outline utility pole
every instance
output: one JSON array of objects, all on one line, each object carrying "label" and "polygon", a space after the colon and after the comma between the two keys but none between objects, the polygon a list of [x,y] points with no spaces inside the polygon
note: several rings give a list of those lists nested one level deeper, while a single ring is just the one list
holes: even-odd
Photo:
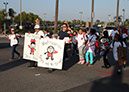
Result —
[{"label": "utility pole", "polygon": [[92,0],[92,5],[91,18],[91,29],[93,27],[93,23],[94,11],[94,0]]},{"label": "utility pole", "polygon": [[6,2],[2,3],[5,5],[5,16],[6,22],[4,24],[4,31],[6,35],[6,29],[7,17],[7,8],[8,2]]},{"label": "utility pole", "polygon": [[120,25],[119,24],[118,22],[119,12],[119,0],[117,0],[117,11],[116,22],[116,26]]},{"label": "utility pole", "polygon": [[123,11],[123,24],[124,26],[125,16],[125,9],[121,10]]},{"label": "utility pole", "polygon": [[109,20],[109,24],[110,26],[111,16],[112,15],[108,15]]},{"label": "utility pole", "polygon": [[58,17],[58,5],[59,7],[58,3],[59,5],[59,0],[56,0],[56,4],[55,13],[55,20],[54,33],[58,34],[57,33],[57,29],[58,23],[57,25]]},{"label": "utility pole", "polygon": [[20,24],[19,28],[22,29],[22,0],[20,0]]},{"label": "utility pole", "polygon": [[79,12],[80,16],[80,25],[82,25],[82,16],[83,12]]}]

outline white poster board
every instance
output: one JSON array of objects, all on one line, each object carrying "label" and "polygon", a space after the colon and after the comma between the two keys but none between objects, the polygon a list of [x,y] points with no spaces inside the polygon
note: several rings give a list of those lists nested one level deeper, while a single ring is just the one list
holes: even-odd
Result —
[{"label": "white poster board", "polygon": [[62,69],[63,63],[64,48],[64,41],[63,40],[49,39],[41,39],[40,42],[39,48],[40,46],[38,61],[38,66],[41,67],[49,68],[56,69]]},{"label": "white poster board", "polygon": [[26,33],[25,36],[24,45],[23,58],[24,59],[26,59],[34,61],[38,61],[39,48],[40,36],[38,35],[30,34]]}]

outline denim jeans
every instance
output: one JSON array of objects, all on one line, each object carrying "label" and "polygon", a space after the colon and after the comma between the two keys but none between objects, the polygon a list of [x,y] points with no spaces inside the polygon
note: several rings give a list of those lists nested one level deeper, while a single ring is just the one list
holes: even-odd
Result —
[{"label": "denim jeans", "polygon": [[18,45],[13,45],[12,48],[12,59],[14,59],[14,53],[16,53],[19,57],[20,55],[20,53],[16,51],[16,47],[19,45],[17,44]]}]

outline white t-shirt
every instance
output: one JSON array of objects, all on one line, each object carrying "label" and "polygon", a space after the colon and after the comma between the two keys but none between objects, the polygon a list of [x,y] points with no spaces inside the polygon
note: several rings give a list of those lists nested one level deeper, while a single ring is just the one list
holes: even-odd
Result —
[{"label": "white t-shirt", "polygon": [[15,33],[14,35],[11,34],[10,36],[9,34],[10,44],[11,47],[14,45],[18,44],[18,42],[16,38],[16,37]]},{"label": "white t-shirt", "polygon": [[125,33],[123,33],[122,36],[122,38],[127,38],[129,36]]},{"label": "white t-shirt", "polygon": [[[88,41],[87,45],[88,43],[88,46],[90,46],[90,43],[95,42],[97,37],[94,35],[90,36],[92,35],[89,35]],[[88,52],[93,52],[91,48],[89,47]]]},{"label": "white t-shirt", "polygon": [[[114,48],[113,46],[113,42],[110,46],[112,49],[113,47],[113,56],[116,61],[118,61],[118,57],[117,48],[122,45],[121,44],[120,42],[115,42],[114,44]],[[123,47],[126,47],[125,43],[123,41]]]},{"label": "white t-shirt", "polygon": [[112,38],[113,41],[116,33],[118,34],[120,33],[116,30],[117,31],[113,31],[111,32]]},{"label": "white t-shirt", "polygon": [[[46,39],[50,39],[47,35],[45,38]],[[52,39],[57,39],[53,37]]]},{"label": "white t-shirt", "polygon": [[87,39],[85,35],[83,34],[79,35],[81,34],[78,34],[75,39],[78,41],[78,48],[83,45],[83,41],[84,43],[86,38]]},{"label": "white t-shirt", "polygon": [[45,37],[44,32],[40,30],[38,33],[36,32],[33,34],[39,35],[43,37]]}]

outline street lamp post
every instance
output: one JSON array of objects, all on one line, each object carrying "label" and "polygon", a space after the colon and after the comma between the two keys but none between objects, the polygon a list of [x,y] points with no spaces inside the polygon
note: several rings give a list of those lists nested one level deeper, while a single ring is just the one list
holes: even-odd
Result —
[{"label": "street lamp post", "polygon": [[93,27],[93,23],[94,11],[94,0],[92,0],[92,5],[91,18],[91,29]]},{"label": "street lamp post", "polygon": [[121,10],[123,11],[123,24],[124,26],[125,16],[125,9]]},{"label": "street lamp post", "polygon": [[116,22],[117,27],[119,23],[118,23],[119,11],[119,0],[117,0],[117,11]]},{"label": "street lamp post", "polygon": [[19,28],[22,29],[22,0],[20,0],[20,24]]},{"label": "street lamp post", "polygon": [[82,16],[83,12],[79,12],[80,16],[80,25],[82,25]]},{"label": "street lamp post", "polygon": [[[7,21],[7,8],[8,2],[4,2],[3,4],[5,5],[5,17]],[[6,21],[4,24],[4,29],[6,35]]]},{"label": "street lamp post", "polygon": [[54,33],[57,33],[57,29],[58,23],[57,25],[58,17],[58,8],[59,0],[56,0],[56,4],[55,13],[55,24],[54,29]]},{"label": "street lamp post", "polygon": [[109,24],[110,26],[111,16],[112,15],[108,15],[109,20]]}]

